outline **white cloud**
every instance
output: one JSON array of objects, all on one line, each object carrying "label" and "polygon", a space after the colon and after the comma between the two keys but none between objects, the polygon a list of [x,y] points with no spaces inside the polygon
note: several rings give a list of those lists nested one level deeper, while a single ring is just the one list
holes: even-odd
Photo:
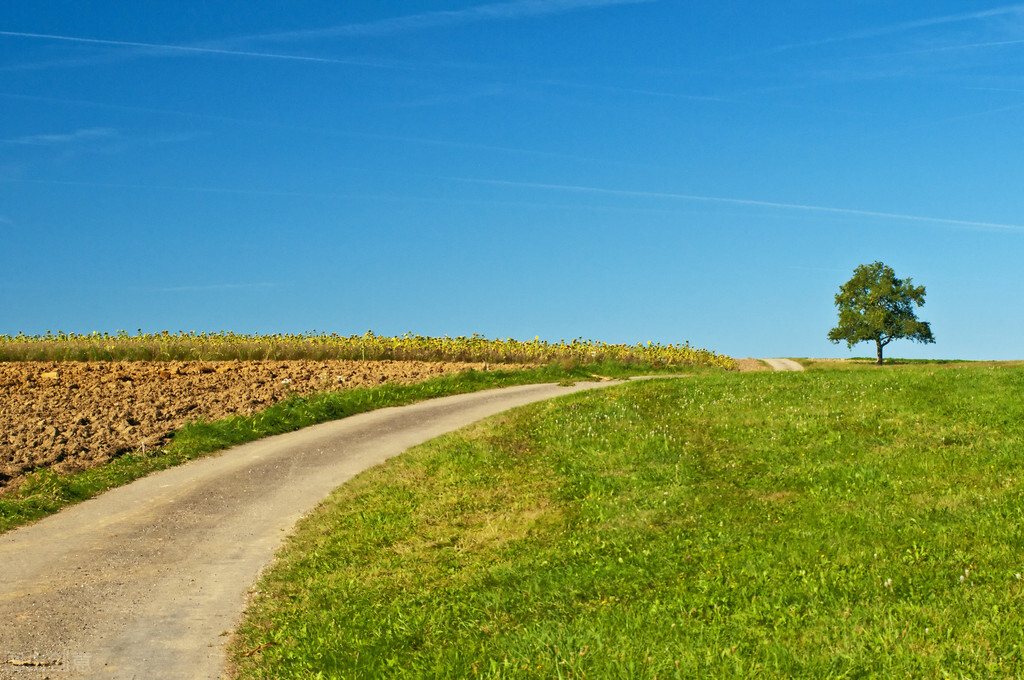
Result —
[{"label": "white cloud", "polygon": [[84,128],[69,133],[53,134],[39,134],[4,140],[3,143],[36,146],[50,146],[63,145],[87,140],[110,139],[118,136],[117,131],[110,128],[95,127],[97,128]]}]

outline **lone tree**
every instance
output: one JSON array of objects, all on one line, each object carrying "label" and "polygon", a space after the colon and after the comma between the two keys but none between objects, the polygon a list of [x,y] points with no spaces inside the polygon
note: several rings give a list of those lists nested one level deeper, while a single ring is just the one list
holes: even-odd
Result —
[{"label": "lone tree", "polygon": [[934,342],[929,323],[917,320],[913,307],[924,305],[925,287],[912,287],[910,278],[898,279],[890,267],[876,261],[872,264],[858,266],[850,280],[842,285],[835,299],[839,314],[838,325],[829,332],[828,337],[834,344],[844,340],[850,348],[860,342],[874,340],[877,350],[877,365],[883,365],[883,348],[893,340],[905,338],[926,344]]}]

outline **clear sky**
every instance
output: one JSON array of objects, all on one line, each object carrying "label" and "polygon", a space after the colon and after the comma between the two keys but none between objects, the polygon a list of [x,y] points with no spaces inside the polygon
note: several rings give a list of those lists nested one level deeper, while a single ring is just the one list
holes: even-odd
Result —
[{"label": "clear sky", "polygon": [[735,356],[871,356],[874,347],[833,345],[825,337],[837,318],[833,296],[858,264],[881,260],[928,290],[919,318],[931,322],[936,345],[894,342],[887,356],[981,359],[1024,358],[1024,267],[1024,6],[989,2],[674,0],[371,0],[220,3],[56,0],[5,4],[0,19],[0,334],[131,330],[419,334],[693,344]]}]

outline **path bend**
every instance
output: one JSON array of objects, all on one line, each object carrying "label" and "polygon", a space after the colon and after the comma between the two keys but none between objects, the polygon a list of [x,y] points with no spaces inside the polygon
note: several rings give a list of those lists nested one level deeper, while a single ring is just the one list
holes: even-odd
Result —
[{"label": "path bend", "polygon": [[620,383],[613,381],[562,386],[528,385],[446,397],[400,407],[387,408],[256,441],[137,480],[30,525],[0,536],[0,678],[35,680],[46,678],[220,679],[226,663],[226,645],[243,612],[246,594],[299,519],[349,478],[413,446],[486,417],[528,403]]}]

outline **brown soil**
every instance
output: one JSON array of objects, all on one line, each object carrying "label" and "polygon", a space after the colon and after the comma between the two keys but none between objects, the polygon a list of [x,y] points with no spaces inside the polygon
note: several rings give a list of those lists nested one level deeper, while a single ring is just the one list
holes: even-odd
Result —
[{"label": "brown soil", "polygon": [[0,363],[0,492],[14,487],[28,471],[46,468],[65,474],[100,465],[123,453],[158,446],[184,425],[195,420],[215,420],[231,415],[249,415],[291,395],[377,385],[387,382],[409,384],[447,373],[485,368],[484,364],[404,361],[330,361],[166,362]]},{"label": "brown soil", "polygon": [[737,369],[741,372],[760,371],[768,371],[772,370],[770,366],[767,365],[759,359],[749,358],[742,359],[734,359],[737,365]]}]

